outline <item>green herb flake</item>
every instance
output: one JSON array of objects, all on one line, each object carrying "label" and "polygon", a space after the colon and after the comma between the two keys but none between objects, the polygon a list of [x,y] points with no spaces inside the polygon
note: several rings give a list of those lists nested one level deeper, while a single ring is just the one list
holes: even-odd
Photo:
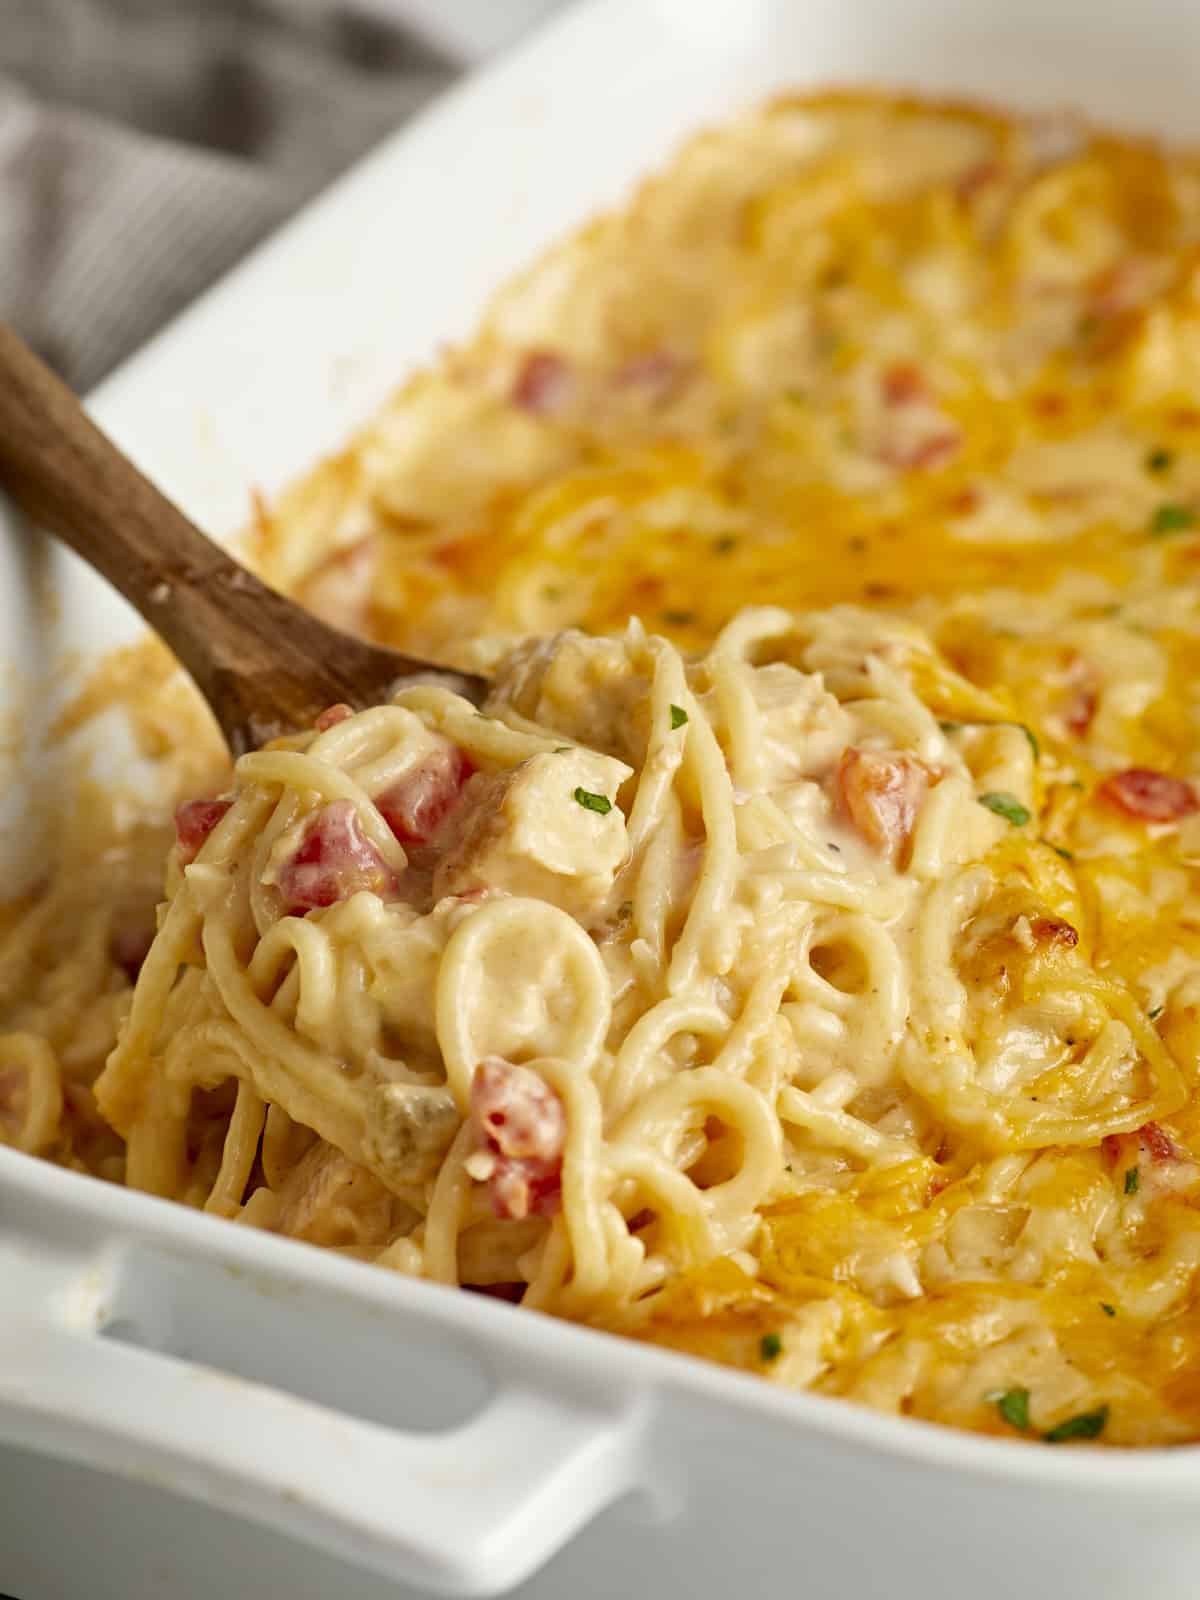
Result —
[{"label": "green herb flake", "polygon": [[1152,473],[1164,473],[1172,466],[1174,458],[1173,454],[1170,450],[1160,447],[1152,450],[1147,455],[1145,464],[1148,471]]},{"label": "green herb flake", "polygon": [[1051,844],[1050,846],[1060,858],[1069,863],[1073,862],[1075,858],[1073,852],[1066,848]]},{"label": "green herb flake", "polygon": [[1151,1021],[1155,1020],[1163,1014],[1165,1007],[1160,1005],[1148,1011],[1148,1016]]},{"label": "green herb flake", "polygon": [[573,746],[560,746],[559,747],[555,747],[552,753],[557,754],[572,753]]},{"label": "green herb flake", "polygon": [[1152,535],[1161,537],[1190,529],[1193,525],[1195,520],[1193,511],[1187,506],[1172,502],[1164,502],[1157,507],[1150,521],[1149,530]]},{"label": "green herb flake", "polygon": [[1124,1177],[1124,1193],[1128,1196],[1135,1195],[1140,1189],[1140,1174],[1137,1167],[1132,1167],[1126,1170]]},{"label": "green herb flake", "polygon": [[938,723],[939,729],[945,734],[951,734],[961,730],[964,725],[960,722],[943,720]]},{"label": "green herb flake", "polygon": [[781,1355],[783,1348],[782,1337],[776,1332],[772,1332],[762,1336],[759,1347],[762,1361],[768,1363],[775,1361]]},{"label": "green herb flake", "polygon": [[574,791],[574,799],[583,808],[601,815],[607,815],[612,809],[612,802],[604,795],[588,791],[578,786]]},{"label": "green herb flake", "polygon": [[661,612],[661,619],[669,625],[682,627],[691,625],[696,622],[696,614],[690,610],[672,609],[667,609]]},{"label": "green herb flake", "polygon": [[981,793],[977,798],[979,803],[1014,826],[1023,826],[1031,820],[1032,812],[1011,793],[1003,791]]},{"label": "green herb flake", "polygon": [[1030,746],[1035,762],[1040,756],[1040,745],[1037,737],[1030,727],[1022,723],[1023,724],[1017,724],[1024,735]]},{"label": "green herb flake", "polygon": [[1045,1433],[1042,1438],[1049,1443],[1059,1443],[1077,1440],[1091,1440],[1097,1438],[1103,1431],[1109,1418],[1110,1410],[1109,1405],[1102,1405],[1093,1411],[1082,1413],[1064,1421]]},{"label": "green herb flake", "polygon": [[994,1391],[985,1397],[991,1402],[995,1404],[1002,1419],[1015,1429],[1023,1431],[1030,1426],[1030,1390],[1025,1387],[1014,1387],[1003,1391]]},{"label": "green herb flake", "polygon": [[731,535],[720,536],[715,542],[714,547],[715,554],[724,555],[731,553],[736,547],[738,542],[736,537]]},{"label": "green herb flake", "polygon": [[678,705],[672,704],[670,707],[670,725],[673,730],[682,727],[688,723],[688,715],[686,711]]},{"label": "green herb flake", "polygon": [[1101,1302],[1099,1307],[1107,1317],[1115,1318],[1116,1314],[1116,1309],[1112,1304]]}]

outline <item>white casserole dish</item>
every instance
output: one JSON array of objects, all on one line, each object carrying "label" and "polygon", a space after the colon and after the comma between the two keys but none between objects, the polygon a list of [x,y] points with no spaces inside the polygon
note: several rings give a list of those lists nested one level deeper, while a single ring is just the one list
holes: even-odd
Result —
[{"label": "white casserole dish", "polygon": [[[79,1178],[0,1150],[0,1589],[19,1596],[281,1594],[497,1593],[518,1582],[528,1597],[806,1595],[818,1600],[943,1596],[1193,1600],[1200,1547],[1200,1451],[1121,1456],[990,1441],[876,1416],[371,1269]],[[213,531],[229,536],[248,519],[251,486],[270,492],[339,440],[440,340],[467,331],[490,290],[563,230],[618,197],[693,127],[784,86],[871,79],[1041,106],[1075,104],[1104,119],[1200,140],[1190,69],[1200,42],[1200,11],[1180,0],[1142,0],[1099,12],[1086,0],[804,0],[595,0],[574,10],[390,143],[102,388],[94,410],[146,469]],[[0,529],[0,709],[15,714],[23,748],[0,746],[0,866],[9,887],[38,873],[42,785],[53,776],[35,748],[48,709],[106,651],[138,631],[129,611],[63,553],[30,550],[11,521]],[[55,597],[51,617],[36,626],[44,580]]]}]

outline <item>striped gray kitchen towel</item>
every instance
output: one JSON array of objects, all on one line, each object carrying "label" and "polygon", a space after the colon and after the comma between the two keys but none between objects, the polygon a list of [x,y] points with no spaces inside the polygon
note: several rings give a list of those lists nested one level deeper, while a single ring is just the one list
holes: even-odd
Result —
[{"label": "striped gray kitchen towel", "polygon": [[455,69],[396,25],[345,0],[0,0],[0,316],[7,318],[78,388],[87,389],[305,199],[441,88]]}]

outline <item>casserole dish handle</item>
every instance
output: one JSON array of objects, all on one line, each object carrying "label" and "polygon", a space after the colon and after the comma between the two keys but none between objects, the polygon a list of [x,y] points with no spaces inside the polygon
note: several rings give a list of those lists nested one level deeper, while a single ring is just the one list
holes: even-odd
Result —
[{"label": "casserole dish handle", "polygon": [[[391,1427],[276,1386],[104,1333],[130,1267],[130,1254],[62,1260],[62,1237],[41,1239],[26,1209],[18,1239],[0,1234],[0,1437],[19,1445],[149,1482],[252,1520],[424,1589],[465,1596],[496,1595],[523,1581],[609,1503],[638,1486],[641,1419],[626,1397],[598,1394],[578,1369],[501,1324],[499,1339],[478,1338],[479,1356],[496,1374],[490,1398],[466,1424],[435,1433]],[[253,1266],[230,1296],[228,1256],[221,1281],[198,1249],[180,1265],[220,1302],[219,1316],[237,1318],[239,1292],[263,1330],[262,1306],[268,1304],[267,1338],[292,1343],[291,1371],[329,1364],[329,1318],[345,1317],[359,1298],[319,1279],[271,1271],[272,1241],[256,1239]],[[386,1395],[403,1381],[421,1383],[420,1371],[404,1373],[401,1342],[391,1358],[376,1357],[378,1372],[358,1373],[358,1390]],[[411,1310],[380,1308],[432,1339],[452,1321],[427,1289]],[[12,1192],[0,1173],[0,1209],[12,1222]]]}]

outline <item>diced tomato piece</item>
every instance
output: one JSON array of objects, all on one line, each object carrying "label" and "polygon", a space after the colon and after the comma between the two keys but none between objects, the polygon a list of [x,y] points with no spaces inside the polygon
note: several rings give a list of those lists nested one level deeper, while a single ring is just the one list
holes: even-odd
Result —
[{"label": "diced tomato piece", "polygon": [[1087,733],[1094,718],[1098,703],[1098,697],[1095,688],[1089,685],[1080,685],[1073,690],[1062,709],[1063,720],[1070,732],[1080,737]]},{"label": "diced tomato piece", "polygon": [[957,427],[934,409],[932,394],[925,376],[918,366],[911,362],[896,362],[884,369],[880,379],[882,396],[885,406],[892,411],[921,407],[919,411],[909,411],[905,419],[897,418],[880,445],[878,452],[881,459],[891,466],[906,470],[932,469],[945,464],[957,454],[962,442],[962,435]]},{"label": "diced tomato piece", "polygon": [[1131,768],[1109,776],[1099,786],[1096,792],[1100,798],[1131,817],[1147,822],[1168,822],[1177,821],[1197,810],[1200,804],[1192,785],[1182,780],[1151,769]]},{"label": "diced tomato piece", "polygon": [[485,1139],[497,1152],[508,1157],[549,1161],[561,1156],[566,1132],[565,1112],[560,1096],[532,1069],[510,1063],[498,1057],[490,1057],[477,1068],[472,1084],[471,1102],[472,1112]]},{"label": "diced tomato piece", "polygon": [[900,427],[879,442],[875,453],[887,466],[896,467],[903,472],[924,472],[946,466],[962,449],[963,435],[951,424],[931,413],[927,427],[923,418],[923,426],[915,432],[909,427]]},{"label": "diced tomato piece", "polygon": [[179,861],[186,866],[193,861],[214,829],[231,807],[233,801],[222,799],[201,799],[183,804],[175,811],[175,824]]},{"label": "diced tomato piece", "polygon": [[341,798],[324,806],[312,820],[298,849],[279,871],[278,884],[288,915],[302,915],[312,910],[329,906],[365,889],[382,897],[396,890],[396,876],[363,833],[353,802]]},{"label": "diced tomato piece", "polygon": [[836,773],[837,791],[845,814],[866,840],[891,862],[897,860],[910,839],[918,812],[934,775],[923,763],[905,754],[872,752],[851,747],[844,751]]},{"label": "diced tomato piece", "polygon": [[946,464],[958,454],[962,441],[961,434],[956,430],[947,430],[936,434],[896,457],[895,464],[914,470],[932,470]]},{"label": "diced tomato piece", "polygon": [[923,374],[914,362],[896,362],[884,369],[881,378],[883,399],[887,405],[893,407],[905,405],[929,398],[929,390]]},{"label": "diced tomato piece", "polygon": [[1180,1161],[1188,1158],[1187,1152],[1181,1149],[1167,1132],[1156,1122],[1150,1121],[1139,1130],[1138,1136],[1143,1146],[1153,1161],[1159,1163]]},{"label": "diced tomato piece", "polygon": [[464,786],[476,769],[458,745],[447,742],[422,760],[376,800],[378,808],[397,838],[406,843],[424,844],[430,842],[443,822],[457,805]]},{"label": "diced tomato piece", "polygon": [[955,185],[955,191],[958,198],[963,201],[970,201],[980,192],[994,182],[998,181],[1003,174],[1003,168],[996,159],[983,159],[972,164],[958,178]]},{"label": "diced tomato piece", "polygon": [[1094,719],[1099,704],[1099,684],[1096,673],[1089,661],[1077,652],[1071,652],[1066,662],[1065,691],[1059,714],[1068,731],[1078,737],[1086,736]]},{"label": "diced tomato piece", "polygon": [[509,1221],[554,1214],[561,1208],[561,1180],[567,1128],[565,1107],[559,1095],[533,1070],[492,1056],[478,1066],[471,1087],[471,1120],[481,1147],[495,1158],[487,1183],[494,1213]]},{"label": "diced tomato piece", "polygon": [[540,350],[527,353],[514,379],[511,391],[511,399],[514,405],[535,415],[544,416],[556,414],[562,410],[570,398],[574,383],[573,373],[566,360],[554,351]]},{"label": "diced tomato piece", "polygon": [[324,732],[353,716],[353,708],[345,703],[337,703],[329,707],[318,716],[315,722],[315,728],[318,733]]},{"label": "diced tomato piece", "polygon": [[1031,934],[1038,944],[1056,945],[1072,949],[1078,945],[1079,937],[1077,929],[1067,921],[1051,917],[1037,917],[1031,924]]},{"label": "diced tomato piece", "polygon": [[1101,1142],[1102,1153],[1110,1166],[1136,1158],[1144,1153],[1154,1165],[1192,1161],[1190,1153],[1184,1149],[1156,1122],[1151,1121],[1132,1134],[1105,1136]]}]

